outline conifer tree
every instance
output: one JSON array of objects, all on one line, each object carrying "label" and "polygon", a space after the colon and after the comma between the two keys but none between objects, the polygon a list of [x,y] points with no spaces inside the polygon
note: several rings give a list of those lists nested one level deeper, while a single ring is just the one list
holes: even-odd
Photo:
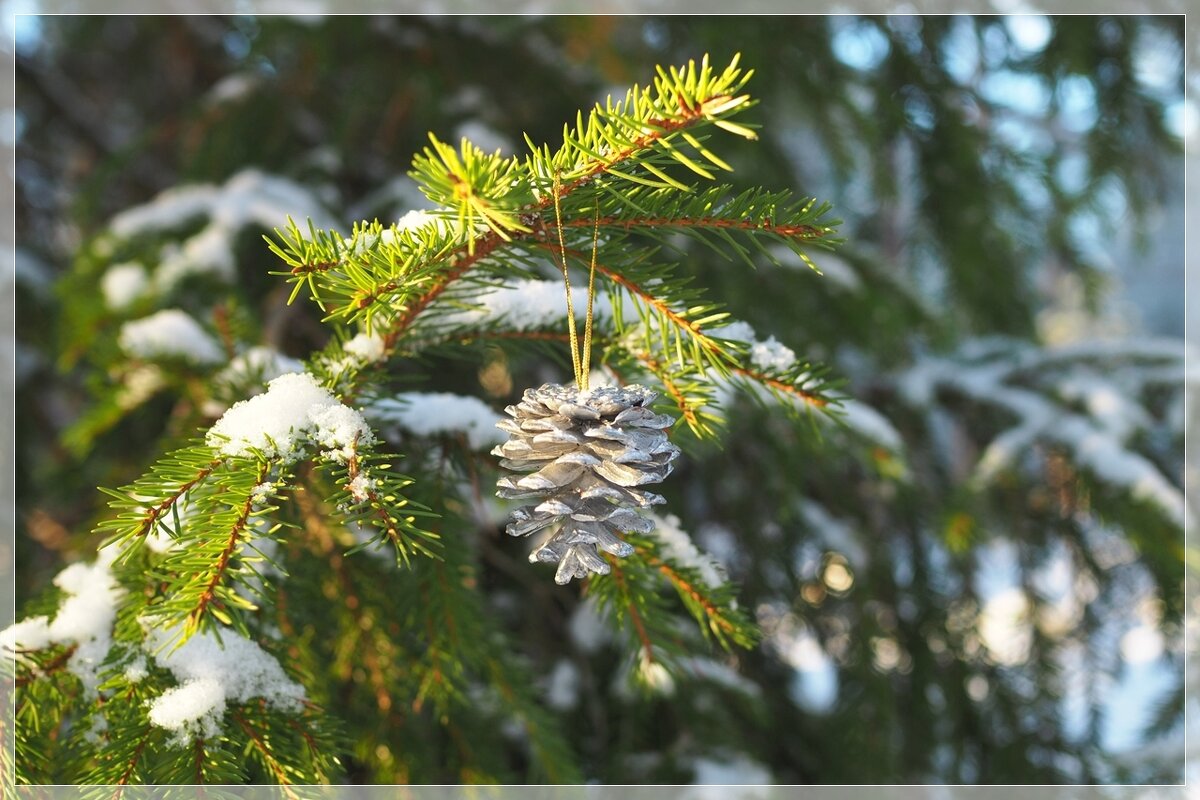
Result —
[{"label": "conifer tree", "polygon": [[[580,576],[588,602],[628,639],[628,675],[636,685],[685,679],[689,660],[708,649],[752,647],[757,630],[735,601],[736,590],[659,518],[633,512],[663,501],[641,485],[664,477],[679,448],[659,430],[681,419],[674,441],[714,436],[721,422],[716,395],[738,387],[758,392],[801,414],[826,413],[834,402],[814,364],[773,359],[672,261],[676,233],[754,264],[780,243],[807,261],[809,249],[837,242],[828,206],[791,193],[716,183],[716,173],[730,172],[715,134],[755,139],[754,129],[733,119],[753,104],[739,60],[714,69],[704,57],[578,116],[556,147],[530,142],[525,159],[485,152],[464,137],[457,148],[432,137],[411,172],[432,207],[389,226],[365,222],[346,232],[290,221],[267,240],[296,299],[315,302],[336,334],[301,366],[260,348],[232,321],[216,338],[180,309],[164,309],[122,327],[117,344],[136,359],[130,370],[161,369],[171,382],[205,382],[198,412],[244,392],[202,435],[165,456],[137,481],[112,490],[98,561],[68,567],[38,609],[5,633],[5,644],[17,657],[17,775],[23,781],[104,783],[323,782],[338,777],[347,752],[375,779],[578,780],[578,763],[533,695],[526,658],[491,620],[475,571],[478,506],[498,472],[481,445],[497,440],[479,401],[389,389],[391,368],[406,361],[428,365],[496,342],[570,356],[577,384],[510,406],[516,443],[496,450],[519,476],[501,481],[501,496],[535,498],[508,531],[552,537],[530,559],[562,561],[558,583]],[[497,738],[504,719],[518,723],[525,770],[514,773]],[[128,407],[137,376],[129,374],[111,398],[117,409]],[[380,430],[391,422],[408,432],[403,455]],[[579,484],[572,507],[540,487],[565,486]],[[350,734],[336,720],[344,712],[363,726]],[[579,339],[572,285],[586,325]],[[111,260],[128,258],[115,240]],[[432,752],[414,758],[418,741]]]},{"label": "conifer tree", "polygon": [[[19,300],[18,621],[0,640],[14,670],[18,761],[0,767],[29,781],[269,782],[1090,782],[1178,780],[1184,694],[1183,438],[1191,357],[1178,340],[1111,336],[1135,325],[1108,293],[1134,234],[1169,249],[1179,136],[1168,123],[1178,102],[1182,27],[1170,18],[332,18],[54,18],[18,55]],[[634,97],[615,89],[709,50],[717,69],[660,73]],[[756,74],[723,68],[736,48]]]}]

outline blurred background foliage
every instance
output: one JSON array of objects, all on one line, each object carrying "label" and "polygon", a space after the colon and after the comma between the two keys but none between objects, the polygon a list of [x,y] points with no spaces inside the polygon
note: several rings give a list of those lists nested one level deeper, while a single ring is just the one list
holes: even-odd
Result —
[{"label": "blurred background foliage", "polygon": [[[575,595],[526,597],[489,546],[476,555],[481,580],[540,670],[575,680],[574,692],[544,686],[586,777],[609,782],[708,780],[844,783],[1179,781],[1182,767],[1184,601],[1182,341],[1182,277],[1182,141],[1196,130],[1196,109],[1183,100],[1183,17],[719,17],[179,17],[25,17],[17,24],[17,109],[19,602],[44,585],[61,563],[95,548],[88,530],[104,509],[95,486],[124,484],[203,420],[203,393],[185,370],[131,408],[116,394],[126,376],[115,333],[123,316],[106,307],[97,286],[115,260],[153,259],[163,244],[196,231],[174,230],[113,253],[108,225],[114,214],[185,182],[221,184],[250,167],[295,181],[341,226],[376,217],[387,224],[424,202],[404,173],[429,131],[519,153],[523,134],[552,143],[578,109],[651,74],[654,66],[709,54],[720,65],[737,51],[751,68],[761,142],[725,142],[737,185],[792,189],[833,202],[847,244],[835,256],[817,256],[823,279],[798,264],[746,266],[692,247],[687,266],[735,315],[845,378],[844,392],[878,412],[872,423],[814,433],[746,400],[732,402],[722,447],[696,446],[665,490],[687,531],[724,563],[765,634],[763,645],[731,662],[747,682],[638,700],[610,691],[616,659],[579,638]],[[240,326],[291,356],[306,357],[328,334],[307,304],[285,308],[286,290],[256,222],[235,231],[236,285],[189,278],[168,299],[215,327]],[[438,364],[424,385],[482,395],[498,407],[522,387],[565,374],[542,357],[490,349],[475,363]],[[1085,418],[1164,479],[1149,496],[1079,441],[1053,432],[1055,414]],[[1005,399],[1014,387],[1042,400],[1052,417],[994,469],[981,469],[990,443],[1025,420]],[[359,744],[352,779],[388,782],[410,774]]]}]

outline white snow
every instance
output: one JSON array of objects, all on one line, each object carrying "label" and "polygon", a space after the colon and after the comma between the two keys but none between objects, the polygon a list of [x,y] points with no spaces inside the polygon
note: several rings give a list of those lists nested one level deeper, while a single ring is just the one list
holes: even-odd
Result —
[{"label": "white snow", "polygon": [[194,219],[207,217],[209,223],[179,245],[172,243],[165,246],[154,279],[157,291],[167,290],[185,275],[199,272],[212,274],[224,280],[235,279],[234,243],[241,230],[251,225],[269,230],[284,226],[289,216],[301,223],[310,218],[318,228],[334,228],[336,223],[311,191],[289,180],[254,169],[245,169],[230,177],[223,185],[201,184],[176,187],[163,192],[147,204],[124,210],[110,221],[110,230],[121,239],[176,229]]},{"label": "white snow", "polygon": [[1148,427],[1152,424],[1151,418],[1142,405],[1131,398],[1113,382],[1091,372],[1078,372],[1070,375],[1056,386],[1063,399],[1080,402],[1087,412],[1098,424],[1119,441],[1126,441],[1134,431]]},{"label": "white snow", "polygon": [[750,357],[753,364],[764,371],[773,372],[782,372],[791,368],[796,362],[796,357],[794,351],[776,340],[773,335],[764,341],[757,341],[751,346]]},{"label": "white snow", "polygon": [[129,262],[110,266],[101,279],[100,287],[108,309],[115,311],[124,310],[145,293],[149,283],[149,278],[145,267],[138,263]]},{"label": "white snow", "polygon": [[651,513],[650,518],[655,522],[656,528],[651,534],[660,544],[663,557],[677,566],[696,570],[705,584],[711,587],[720,586],[726,582],[724,570],[714,558],[698,549],[689,536],[680,526],[680,519],[674,515],[659,516]]},{"label": "white snow", "polygon": [[180,245],[171,242],[164,246],[155,276],[156,288],[161,290],[172,287],[187,275],[208,273],[230,282],[235,276],[234,232],[217,225],[211,224],[187,239]]},{"label": "white snow", "polygon": [[168,357],[180,358],[198,364],[212,364],[224,361],[224,355],[219,345],[191,316],[178,309],[164,309],[144,318],[124,323],[119,333],[118,342],[129,355],[149,359]]},{"label": "white snow", "polygon": [[177,227],[198,216],[207,215],[220,227],[235,229],[251,223],[270,229],[284,224],[289,215],[298,220],[311,217],[316,227],[333,228],[335,223],[309,190],[290,180],[249,167],[233,175],[221,186],[202,184],[177,187],[165,191],[147,204],[126,210],[115,216],[110,225],[111,231],[123,238]]},{"label": "white snow", "polygon": [[368,333],[362,332],[346,342],[344,350],[347,355],[351,356],[360,364],[367,364],[377,362],[385,356],[385,343],[383,337],[377,332]]},{"label": "white snow", "polygon": [[747,695],[756,697],[761,695],[761,688],[728,665],[710,658],[693,656],[678,659],[677,663],[684,672],[692,676]]},{"label": "white snow", "polygon": [[299,711],[306,696],[302,686],[288,678],[277,661],[256,643],[227,629],[223,630],[220,641],[210,632],[197,633],[175,649],[170,648],[179,631],[173,629],[152,629],[147,632],[146,646],[159,666],[169,670],[180,683],[157,697],[150,704],[149,716],[151,723],[175,733],[174,743],[181,746],[198,736],[210,737],[218,734],[220,719],[228,703],[244,703],[255,698],[261,698],[274,708],[291,714]]},{"label": "white snow", "polygon": [[410,392],[374,401],[364,408],[364,414],[379,422],[395,424],[413,434],[420,436],[432,436],[444,434],[465,434],[471,449],[483,449],[504,441],[508,436],[494,426],[502,416],[478,398],[447,393],[432,393]]},{"label": "white snow", "polygon": [[149,673],[145,656],[139,656],[127,666],[124,672],[124,676],[128,682],[133,683],[141,682]]},{"label": "white snow", "polygon": [[[436,315],[431,315],[428,323],[442,327],[476,327],[480,325],[495,323],[509,330],[526,331],[554,327],[567,317],[564,283],[560,280],[521,279],[508,284],[475,291],[461,301],[470,308],[449,310],[445,305],[438,306]],[[593,318],[596,324],[604,324],[612,319],[612,305],[606,293],[596,292],[593,305]],[[573,291],[574,306],[577,318],[582,319],[586,314],[586,282],[583,282],[584,292]],[[637,318],[637,311],[627,300],[623,318],[629,320]],[[573,290],[580,284],[573,282]]]},{"label": "white snow", "polygon": [[564,658],[557,661],[547,680],[546,696],[547,702],[552,708],[562,711],[570,710],[578,705],[580,676],[578,670],[572,662]]},{"label": "white snow", "polygon": [[903,440],[891,422],[874,408],[861,401],[851,398],[844,398],[840,404],[841,421],[858,434],[894,452],[903,450]]},{"label": "white snow", "polygon": [[126,239],[148,232],[158,231],[179,226],[194,218],[207,213],[213,205],[218,194],[216,187],[205,184],[176,186],[163,192],[146,204],[128,209],[114,216],[110,223],[110,230],[120,238]]},{"label": "white snow", "polygon": [[[988,482],[1001,472],[1015,466],[1036,441],[1049,441],[1067,448],[1075,462],[1102,481],[1159,507],[1172,521],[1184,526],[1187,512],[1182,492],[1147,458],[1124,446],[1123,442],[1148,424],[1148,416],[1138,403],[1128,399],[1140,392],[1138,381],[1147,375],[1127,374],[1128,386],[1115,385],[1115,371],[1103,379],[1094,373],[1064,370],[1073,360],[1178,359],[1185,354],[1182,344],[1152,340],[1116,343],[1092,343],[1048,350],[1007,345],[1004,341],[980,340],[961,347],[960,358],[985,359],[982,363],[963,363],[959,359],[924,359],[899,378],[902,397],[917,407],[930,403],[939,387],[955,390],[979,402],[1005,409],[1016,419],[1013,425],[990,441],[976,465],[975,481]],[[1059,405],[1037,386],[1039,377],[1066,399],[1082,401],[1087,409],[1086,416]],[[1033,381],[1034,386],[1013,385],[1016,380]],[[1150,366],[1145,373],[1154,374],[1160,368]]]},{"label": "white snow", "polygon": [[70,565],[54,578],[54,584],[64,591],[67,596],[59,608],[50,627],[50,635],[57,641],[82,641],[107,635],[115,615],[115,607],[120,594],[109,568],[110,560],[102,558],[90,564],[80,562]]},{"label": "white snow", "polygon": [[87,694],[94,695],[99,682],[98,669],[110,650],[117,605],[123,593],[113,577],[110,567],[116,551],[110,549],[100,551],[96,560],[90,564],[75,563],[62,570],[54,579],[54,584],[64,592],[65,597],[51,621],[41,615],[18,623],[0,632],[0,645],[9,651],[42,649],[52,644],[73,644],[77,647],[67,663],[67,669],[79,678]]},{"label": "white snow", "polygon": [[151,703],[148,714],[149,721],[154,725],[177,733],[173,741],[179,746],[185,746],[188,741],[195,738],[216,738],[220,732],[219,720],[226,708],[226,696],[221,684],[216,679],[200,678],[171,688],[165,691]]},{"label": "white snow", "polygon": [[347,370],[355,370],[381,360],[387,355],[384,337],[377,332],[368,333],[363,331],[346,341],[343,347],[343,356],[330,365],[331,372],[337,373]]},{"label": "white snow", "polygon": [[710,758],[698,758],[693,762],[694,772],[694,785],[705,785],[703,790],[690,790],[688,798],[727,798],[731,793],[727,789],[707,788],[732,785],[765,787],[759,790],[736,792],[737,797],[746,800],[750,798],[767,797],[770,789],[764,788],[773,784],[773,776],[767,767],[744,754],[740,753],[719,759]]},{"label": "white snow", "polygon": [[446,221],[444,217],[438,216],[426,210],[410,210],[399,219],[395,225],[396,229],[401,231],[406,230],[413,230],[425,227],[435,221],[443,225]]},{"label": "white snow", "polygon": [[571,615],[568,626],[568,633],[575,646],[581,651],[588,654],[595,653],[605,644],[612,640],[612,632],[607,623],[594,598],[585,598]]},{"label": "white snow", "polygon": [[374,443],[374,436],[361,414],[341,403],[309,373],[290,373],[271,380],[266,393],[235,404],[213,426],[207,434],[207,443],[229,457],[250,456],[256,449],[266,457],[291,462],[301,457],[309,443],[323,448],[323,457],[342,462],[351,455],[357,444],[368,445]]},{"label": "white snow", "polygon": [[253,346],[237,356],[216,376],[215,380],[234,385],[240,385],[254,378],[266,383],[281,375],[293,372],[302,372],[304,368],[302,362],[287,356],[268,346]]},{"label": "white snow", "polygon": [[53,643],[53,639],[50,633],[49,618],[44,615],[38,615],[15,623],[0,632],[0,647],[6,651],[15,652],[19,650],[38,650],[46,647]]},{"label": "white snow", "polygon": [[342,243],[351,255],[363,255],[378,245],[393,245],[396,241],[396,234],[400,232],[416,230],[436,222],[439,232],[445,232],[453,223],[447,218],[426,210],[410,210],[405,213],[390,227],[382,228],[377,235],[369,232],[370,222],[363,220],[360,226],[361,230],[357,236],[345,237]]},{"label": "white snow", "polygon": [[331,404],[320,407],[310,407],[307,415],[314,427],[310,434],[312,441],[322,447],[324,456],[340,462],[350,458],[359,444],[368,445],[375,441],[372,432],[359,412],[344,405],[334,399]]},{"label": "white snow", "polygon": [[715,337],[741,343],[747,345],[750,363],[762,371],[774,373],[787,371],[796,364],[797,359],[793,350],[780,342],[772,335],[765,340],[760,340],[752,327],[744,321],[733,321],[723,327],[712,329],[710,333]]},{"label": "white snow", "polygon": [[348,483],[347,488],[356,503],[362,503],[369,499],[374,482],[366,471],[361,471]]},{"label": "white snow", "polygon": [[251,501],[253,504],[262,505],[267,502],[275,491],[276,487],[274,483],[268,481],[258,484],[251,489]]}]

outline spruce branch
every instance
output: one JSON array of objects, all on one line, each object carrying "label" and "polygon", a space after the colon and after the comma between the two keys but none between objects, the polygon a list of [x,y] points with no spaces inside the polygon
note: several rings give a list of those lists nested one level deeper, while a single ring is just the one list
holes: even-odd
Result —
[{"label": "spruce branch", "polygon": [[[15,680],[15,687],[20,688],[26,686],[35,680],[51,675],[64,669],[79,647],[76,643],[63,647],[59,652],[41,662],[30,665],[21,662],[21,667]],[[17,651],[16,655],[28,657],[35,654],[29,651]]]},{"label": "spruce branch", "polygon": [[705,636],[711,636],[723,649],[730,650],[734,644],[744,648],[751,648],[758,639],[757,629],[736,607],[736,593],[728,582],[716,587],[707,586],[694,569],[674,564],[664,557],[654,543],[647,539],[631,539],[636,551],[651,567],[656,569],[666,578],[697,622]]},{"label": "spruce branch", "polygon": [[751,257],[755,253],[776,264],[779,259],[765,244],[776,243],[786,246],[815,270],[806,248],[813,246],[829,249],[841,243],[835,232],[841,221],[827,218],[832,207],[813,198],[796,198],[790,191],[771,191],[761,188],[746,189],[735,195],[731,185],[718,185],[688,192],[638,187],[622,192],[604,191],[597,198],[599,217],[594,223],[584,217],[584,207],[574,202],[569,205],[565,227],[584,228],[597,223],[607,237],[637,235],[674,249],[680,249],[671,236],[682,234],[729,260],[740,259],[752,269],[756,266]]},{"label": "spruce branch", "polygon": [[[148,744],[154,733],[153,727],[147,725],[139,736],[134,740],[135,744],[130,754],[120,760],[124,763],[123,770],[113,783],[121,788],[132,783]],[[114,796],[114,800],[118,800],[123,794],[124,789],[119,789]]]},{"label": "spruce branch", "polygon": [[643,620],[644,612],[639,609],[639,603],[631,592],[628,582],[621,567],[613,563],[617,560],[610,556],[606,556],[612,568],[613,581],[617,588],[617,594],[639,642],[643,659],[648,663],[654,663],[654,643]]},{"label": "spruce branch", "polygon": [[[475,738],[482,722],[517,719],[526,735],[531,773],[555,781],[576,781],[573,755],[534,686],[529,665],[503,655],[513,648],[480,588],[475,523],[459,517],[458,448],[442,440],[434,486],[394,473],[364,423],[361,438],[320,447],[315,436],[291,442],[212,437],[171,452],[135,482],[108,492],[114,516],[99,527],[119,549],[122,590],[102,714],[94,709],[81,719],[112,720],[112,749],[80,749],[94,761],[86,774],[118,785],[139,780],[208,783],[260,778],[284,785],[329,780],[337,765],[321,706],[354,714],[382,711],[380,729],[357,734],[358,753],[374,735],[392,746],[434,737],[464,776],[501,776]],[[432,137],[411,172],[438,210],[401,225],[355,224],[349,236],[292,221],[267,239],[296,298],[305,289],[339,333],[305,368],[314,385],[342,413],[352,397],[379,392],[375,336],[385,355],[427,358],[497,342],[528,349],[571,341],[577,379],[585,390],[594,344],[604,366],[631,376],[651,375],[696,434],[712,434],[721,382],[753,386],[804,407],[824,408],[830,401],[810,364],[772,371],[755,366],[745,345],[722,337],[730,315],[701,296],[687,277],[660,259],[680,234],[746,263],[778,243],[797,251],[836,243],[826,204],[756,189],[738,193],[723,184],[695,190],[691,183],[730,169],[703,131],[714,127],[751,139],[754,130],[730,120],[752,105],[736,58],[723,72],[700,63],[661,71],[652,84],[579,115],[558,149],[534,146],[523,160],[485,153],[465,139],[457,149]],[[121,673],[152,625],[168,629],[176,648],[200,632],[268,635],[272,621],[280,626],[309,693],[299,718],[263,701],[229,704],[220,736],[148,724],[147,703],[172,688],[165,660],[153,665],[138,688]],[[588,581],[586,590],[620,623],[643,670],[661,670],[701,638],[679,627],[690,613],[704,637],[728,649],[753,645],[754,627],[735,607],[733,586],[708,586],[697,568],[672,561],[651,539],[632,537],[635,557]],[[517,276],[543,275],[547,261],[561,266],[564,284],[576,267],[588,270],[588,311],[582,352],[576,347],[573,308],[568,308],[569,334],[556,329],[508,330],[504,321],[453,315]],[[63,670],[74,650],[33,653],[41,672],[21,672],[19,687],[78,696],[82,686]],[[276,568],[281,581],[253,566],[265,556],[260,539],[288,545]],[[609,300],[611,324],[592,330],[597,273]],[[216,318],[227,357],[237,352],[240,335],[221,308]],[[381,544],[394,549],[395,559],[345,558]],[[373,354],[352,359],[350,325]],[[80,718],[56,718],[49,738],[79,726]],[[467,452],[472,490],[478,497],[480,480]],[[306,536],[283,537],[281,527],[303,530]],[[434,508],[449,511],[423,529]],[[277,588],[293,569],[304,577]]]},{"label": "spruce branch", "polygon": [[[594,267],[598,273],[627,292],[639,309],[639,314],[646,325],[646,338],[661,338],[664,351],[673,353],[680,367],[690,362],[685,356],[685,348],[691,362],[703,366],[710,365],[719,371],[730,358],[722,344],[704,333],[703,326],[726,319],[727,314],[718,311],[719,306],[703,303],[683,307],[698,300],[696,293],[683,283],[672,280],[669,266],[652,263],[653,250],[629,258],[619,269],[594,260],[591,254],[569,249],[564,254],[583,264]],[[556,252],[555,245],[547,244],[546,248]]]},{"label": "spruce branch", "polygon": [[[206,612],[210,612],[226,624],[230,624],[232,620],[223,610],[222,599],[218,597],[218,591],[229,569],[230,559],[245,536],[255,504],[254,488],[241,503],[241,507],[229,530],[227,541],[207,581],[202,581],[203,586],[195,605],[186,617],[183,632],[185,638],[199,629]],[[271,469],[269,462],[261,462],[253,486],[258,486],[264,482]]]},{"label": "spruce branch", "polygon": [[109,532],[122,550],[121,559],[127,558],[132,551],[126,544],[133,539],[144,540],[170,513],[177,513],[177,506],[188,492],[204,482],[224,465],[224,460],[215,457],[211,448],[200,439],[190,444],[171,452],[154,464],[148,472],[132,483],[117,490],[100,487],[100,491],[113,498],[108,504],[117,514],[98,525],[97,532]]},{"label": "spruce branch", "polygon": [[764,387],[779,399],[784,407],[795,407],[786,400],[797,400],[802,406],[826,409],[833,402],[830,397],[821,394],[819,390],[807,389],[805,384],[818,383],[817,368],[812,365],[804,364],[799,369],[799,377],[790,381],[780,377],[776,377],[763,370],[742,366],[735,366],[730,369],[737,376],[744,379],[748,384]]},{"label": "spruce branch", "polygon": [[333,464],[325,468],[332,470],[338,490],[333,500],[344,522],[377,527],[381,534],[375,539],[366,541],[348,552],[352,553],[383,541],[395,549],[398,564],[406,567],[415,553],[436,559],[440,557],[440,541],[437,533],[423,528],[417,523],[419,518],[433,518],[438,516],[426,506],[400,494],[413,484],[415,479],[392,472],[389,460],[395,456],[360,451],[356,448],[345,465]]},{"label": "spruce branch", "polygon": [[[563,145],[552,154],[548,146],[539,148],[530,143],[532,154],[527,159],[528,172],[543,180],[543,192],[552,178],[560,182],[559,196],[567,195],[603,175],[611,175],[643,185],[685,187],[665,174],[649,157],[657,150],[661,162],[678,162],[691,168],[695,165],[673,143],[690,129],[709,123],[746,138],[757,138],[751,129],[731,122],[729,118],[754,104],[749,95],[739,94],[753,74],[738,67],[738,55],[719,75],[712,70],[705,55],[698,69],[693,60],[683,69],[660,70],[650,87],[633,86],[621,101],[608,98],[603,106],[597,103],[585,120],[578,114],[575,127],[564,126]],[[615,168],[631,161],[652,173],[657,180],[648,179],[633,172]],[[716,159],[717,166],[728,166]]]},{"label": "spruce branch", "polygon": [[[396,318],[384,335],[385,346],[390,350],[410,329],[420,314],[427,308],[453,284],[500,246],[501,240],[486,238],[475,247],[474,251],[463,257],[448,259],[452,262],[448,271],[430,280],[427,287],[409,304],[401,307]],[[372,301],[398,288],[390,283],[379,287],[370,295]]]},{"label": "spruce branch", "polygon": [[[415,160],[414,173],[428,196],[461,220],[457,227],[440,220],[414,231],[394,231],[390,241],[355,234],[353,245],[366,241],[368,256],[345,257],[349,250],[337,233],[311,230],[307,238],[293,222],[269,247],[289,265],[295,293],[303,282],[324,309],[318,282],[343,301],[332,313],[349,322],[364,316],[371,322],[381,301],[394,315],[385,333],[389,351],[427,305],[488,255],[545,227],[542,215],[556,203],[608,175],[658,187],[687,188],[666,176],[654,159],[686,164],[687,159],[672,141],[690,128],[711,124],[752,139],[751,131],[727,119],[753,104],[748,96],[738,94],[752,73],[739,70],[736,57],[725,70],[717,74],[706,62],[661,72],[649,90],[634,86],[623,101],[594,107],[585,124],[581,116],[575,129],[565,129],[563,145],[556,152],[533,146],[520,172],[514,161],[486,155],[465,140],[459,153],[438,142]],[[627,161],[659,177],[655,181],[639,177],[636,172],[616,169]],[[477,235],[468,220],[476,213],[486,224],[486,231]],[[516,199],[529,195],[529,201],[516,206]]]},{"label": "spruce branch", "polygon": [[645,670],[663,666],[684,650],[675,618],[660,593],[662,586],[661,576],[643,559],[633,556],[620,560],[606,553],[610,568],[608,575],[594,574],[588,577],[584,590],[586,596],[595,598],[599,610],[609,615],[618,629],[626,633],[629,648],[637,656],[631,664],[638,669],[637,676],[644,677]]},{"label": "spruce branch", "polygon": [[[416,156],[411,174],[435,206],[455,210],[459,230],[472,232],[483,226],[502,241],[510,241],[513,233],[529,231],[521,219],[521,212],[532,200],[528,188],[521,179],[519,161],[514,157],[504,160],[498,153],[487,154],[463,137],[458,151],[439,140],[431,133],[429,137],[432,145]],[[474,255],[477,240],[472,236],[467,241],[468,255]]]},{"label": "spruce branch", "polygon": [[299,796],[290,787],[293,782],[290,778],[290,770],[278,759],[264,736],[263,732],[258,729],[239,711],[234,710],[231,714],[233,719],[245,733],[252,746],[252,753],[256,758],[268,771],[280,786],[286,797],[298,800]]},{"label": "spruce branch", "polygon": [[661,361],[648,351],[640,350],[631,354],[639,365],[657,379],[689,428],[698,437],[710,437],[716,433],[711,423],[721,422],[720,418],[703,409],[714,401],[711,382],[683,374],[674,373],[665,362]]}]

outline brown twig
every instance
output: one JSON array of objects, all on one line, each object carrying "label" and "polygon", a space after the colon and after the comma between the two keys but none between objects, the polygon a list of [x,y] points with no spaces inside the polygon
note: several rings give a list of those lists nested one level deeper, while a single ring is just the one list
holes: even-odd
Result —
[{"label": "brown twig", "polygon": [[257,731],[240,712],[234,711],[232,715],[235,721],[240,725],[250,738],[255,748],[259,751],[268,767],[275,776],[285,793],[290,799],[299,797],[289,788],[291,782],[288,779],[286,772],[281,764],[273,755],[270,750]]},{"label": "brown twig", "polygon": [[215,459],[197,473],[195,477],[183,484],[168,497],[156,505],[148,509],[136,535],[145,536],[151,531],[159,518],[181,499],[186,492],[206,478],[222,463],[220,459]]},{"label": "brown twig", "polygon": [[637,551],[650,565],[656,568],[664,575],[681,591],[686,594],[703,609],[710,619],[728,633],[732,634],[736,631],[734,625],[721,614],[720,608],[680,575],[671,565],[655,557],[644,548],[638,547]]},{"label": "brown twig", "polygon": [[608,560],[611,566],[611,573],[618,585],[618,589],[626,600],[625,606],[635,630],[637,636],[640,641],[642,650],[647,663],[654,663],[653,644],[644,625],[643,621],[634,604],[628,601],[628,588],[626,579],[622,570],[614,558],[609,557]]},{"label": "brown twig", "polygon": [[571,220],[563,223],[564,227],[585,227],[597,224],[602,227],[620,227],[628,230],[635,227],[677,227],[701,229],[725,229],[757,231],[805,239],[818,238],[828,232],[826,228],[810,225],[776,225],[770,219],[757,222],[750,220],[736,220],[716,218],[669,217],[634,217],[623,219],[615,217],[600,217],[598,221],[579,219]]},{"label": "brown twig", "polygon": [[148,743],[152,729],[149,725],[143,732],[141,740],[135,750],[123,773],[117,781],[116,784],[121,787],[114,795],[114,800],[119,800],[123,793],[123,788],[128,782]]},{"label": "brown twig", "polygon": [[659,362],[652,358],[651,354],[644,352],[639,352],[634,354],[638,361],[642,362],[645,366],[661,380],[667,392],[675,402],[685,420],[690,426],[695,427],[698,423],[695,408],[672,380]]},{"label": "brown twig", "polygon": [[[229,563],[246,528],[253,509],[253,494],[247,497],[237,518],[231,528],[228,541],[217,563],[215,571],[198,600],[197,605],[188,615],[189,624],[198,625],[201,617],[214,598],[216,589],[228,570]],[[260,467],[255,483],[255,487],[263,482],[269,469],[269,464],[264,463]]]},{"label": "brown twig", "polygon": [[730,367],[731,371],[748,378],[754,381],[793,395],[799,398],[806,403],[819,408],[827,406],[829,401],[825,398],[816,395],[795,385],[767,376],[762,373],[742,367]]},{"label": "brown twig", "polygon": [[[385,352],[390,352],[422,311],[446,290],[449,285],[463,276],[482,259],[504,244],[518,241],[531,235],[517,231],[509,233],[508,241],[492,230],[455,249],[443,259],[453,264],[451,269],[437,278],[429,288],[400,314],[384,335]],[[707,112],[703,106],[681,108],[682,117],[672,120],[655,119],[646,122],[651,131],[634,139],[629,146],[617,152],[609,160],[599,160],[580,177],[566,184],[560,185],[526,209],[525,214],[537,214],[552,206],[556,200],[565,197],[656,142],[701,121]],[[379,301],[380,297],[400,287],[399,281],[389,281],[357,296],[352,302],[360,309]],[[333,267],[337,264],[312,264],[313,269],[305,270],[295,266],[293,274]],[[710,100],[714,103],[724,102],[730,98],[721,97]]]},{"label": "brown twig", "polygon": [[36,678],[55,672],[65,667],[67,663],[77,650],[78,645],[71,645],[58,655],[41,667],[36,675],[29,674],[17,676],[15,683],[16,687],[20,688],[26,685]]}]

